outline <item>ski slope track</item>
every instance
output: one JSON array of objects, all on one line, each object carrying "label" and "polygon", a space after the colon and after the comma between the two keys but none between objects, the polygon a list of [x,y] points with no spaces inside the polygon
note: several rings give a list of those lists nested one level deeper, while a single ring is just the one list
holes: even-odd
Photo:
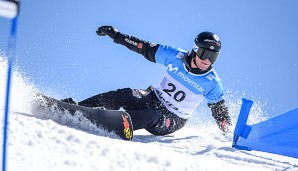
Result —
[{"label": "ski slope track", "polygon": [[[98,128],[80,116],[73,117],[66,113],[59,111],[41,111],[36,107],[40,101],[33,96],[38,90],[25,74],[14,67],[11,94],[8,137],[8,141],[7,170],[12,171],[35,171],[61,171],[72,171],[77,170],[94,171],[101,170],[105,171],[164,170],[194,170],[198,171],[213,170],[229,171],[234,170],[290,170],[298,170],[298,159],[268,153],[253,151],[243,151],[237,150],[231,147],[232,135],[222,136],[215,124],[207,108],[201,108],[197,110],[192,119],[188,122],[186,127],[175,133],[167,136],[155,136],[151,135],[144,130],[135,131],[135,136],[132,142],[124,141],[112,134]],[[0,57],[0,93],[2,97],[0,100],[0,111],[4,114],[4,104],[7,61],[4,57]],[[233,121],[235,126],[240,107],[241,99],[231,92],[227,94],[229,107],[231,112]],[[260,104],[252,110],[252,116],[249,122],[258,122],[266,117],[262,115]],[[3,129],[3,114],[1,114],[0,121]],[[56,98],[61,98],[59,95],[47,94]]]}]

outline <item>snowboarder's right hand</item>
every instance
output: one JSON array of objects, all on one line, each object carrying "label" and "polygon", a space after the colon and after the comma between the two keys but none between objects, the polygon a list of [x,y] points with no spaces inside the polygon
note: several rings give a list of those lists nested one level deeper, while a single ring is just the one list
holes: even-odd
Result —
[{"label": "snowboarder's right hand", "polygon": [[114,39],[116,38],[119,31],[115,28],[111,26],[102,26],[98,28],[96,32],[99,36],[105,36],[107,35],[113,39]]}]

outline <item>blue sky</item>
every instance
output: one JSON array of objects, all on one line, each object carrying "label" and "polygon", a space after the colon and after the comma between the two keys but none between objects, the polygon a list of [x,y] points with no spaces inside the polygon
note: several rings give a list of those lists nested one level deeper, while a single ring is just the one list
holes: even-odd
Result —
[{"label": "blue sky", "polygon": [[[22,1],[21,12],[19,18],[17,45],[17,65],[38,88],[45,92],[51,92],[62,97],[73,97],[78,100],[106,91],[127,87],[138,88],[145,88],[150,85],[158,85],[166,71],[162,65],[152,63],[146,60],[142,56],[114,43],[107,37],[98,37],[95,32],[98,27],[104,25],[111,25],[115,27],[121,32],[141,38],[152,42],[176,46],[186,50],[190,50],[195,36],[202,31],[211,31],[218,34],[222,42],[222,51],[219,59],[214,66],[222,80],[226,90],[237,92],[241,96],[266,103],[266,110],[273,115],[288,111],[297,107],[298,57],[297,53],[298,27],[298,1],[294,0],[279,1],[275,0],[266,0],[234,1],[230,0],[180,1],[176,0],[168,1],[153,0],[143,2],[135,0],[121,1],[100,1],[90,0],[86,1],[60,0],[32,0]],[[5,52],[9,31],[9,20],[0,18],[0,50]]]}]

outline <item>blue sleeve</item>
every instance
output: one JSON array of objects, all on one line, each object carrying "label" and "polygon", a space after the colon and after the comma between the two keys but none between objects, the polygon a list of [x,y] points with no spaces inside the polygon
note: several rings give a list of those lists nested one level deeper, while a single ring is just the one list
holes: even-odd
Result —
[{"label": "blue sleeve", "polygon": [[220,81],[217,82],[217,83],[211,91],[207,93],[209,94],[205,95],[205,99],[206,98],[208,103],[216,103],[224,99],[224,93],[222,85]]},{"label": "blue sleeve", "polygon": [[187,52],[179,48],[174,47],[165,45],[160,45],[157,50],[156,55],[155,53],[155,58],[156,62],[162,64],[166,66],[172,61],[177,59],[183,57]]}]

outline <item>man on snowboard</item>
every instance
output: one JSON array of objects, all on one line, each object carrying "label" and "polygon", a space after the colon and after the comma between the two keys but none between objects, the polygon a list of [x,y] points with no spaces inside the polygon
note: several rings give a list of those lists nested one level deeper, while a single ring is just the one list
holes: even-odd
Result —
[{"label": "man on snowboard", "polygon": [[134,130],[145,129],[155,135],[165,135],[170,134],[182,128],[191,116],[193,112],[203,99],[206,98],[211,109],[212,115],[223,134],[227,133],[231,124],[231,120],[223,96],[224,94],[222,85],[212,65],[217,59],[219,55],[221,47],[221,42],[216,34],[209,32],[203,32],[197,35],[194,41],[194,45],[190,53],[181,49],[165,45],[152,43],[124,34],[120,32],[112,26],[102,26],[97,29],[96,33],[100,36],[109,36],[115,43],[123,45],[129,49],[143,55],[149,61],[162,64],[166,67],[167,71],[159,86],[155,87],[151,86],[144,90],[127,88],[111,91],[93,96],[77,103],[71,98],[64,99],[62,101],[88,107],[103,107],[109,110],[118,110],[122,107],[126,112],[130,114],[133,124]]}]

